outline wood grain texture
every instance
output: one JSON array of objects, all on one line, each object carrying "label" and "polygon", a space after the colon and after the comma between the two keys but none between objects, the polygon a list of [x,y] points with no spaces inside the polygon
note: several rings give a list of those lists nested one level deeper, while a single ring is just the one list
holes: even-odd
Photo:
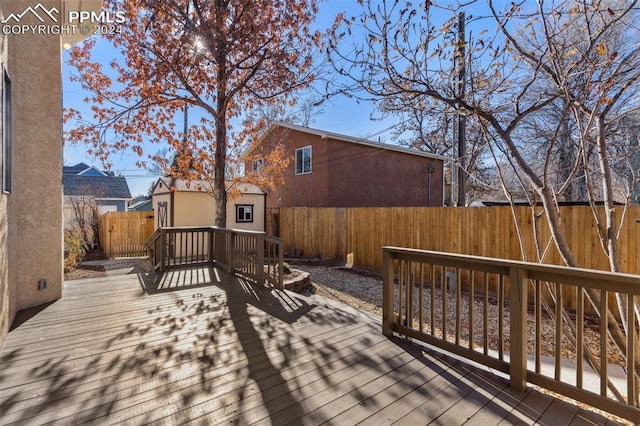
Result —
[{"label": "wood grain texture", "polygon": [[0,423],[5,424],[148,424],[232,424],[320,424],[393,423],[448,424],[488,420],[497,423],[503,420],[533,423],[550,415],[566,424],[589,421],[603,425],[606,420],[564,403],[557,403],[530,390],[520,393],[509,390],[505,380],[461,361],[396,337],[388,339],[381,335],[381,319],[319,296],[303,296],[285,291],[253,286],[219,270],[205,268],[172,272],[163,277],[148,275],[128,275],[65,283],[64,296],[12,331],[0,353]]}]

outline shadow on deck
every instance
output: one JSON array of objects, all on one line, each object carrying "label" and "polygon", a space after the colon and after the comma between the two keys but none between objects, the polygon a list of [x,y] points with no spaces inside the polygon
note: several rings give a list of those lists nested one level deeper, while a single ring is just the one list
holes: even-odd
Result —
[{"label": "shadow on deck", "polygon": [[401,339],[382,337],[378,318],[318,296],[307,297],[284,291],[255,286],[214,268],[173,271],[161,276],[150,274],[130,275],[66,283],[63,299],[49,306],[11,332],[0,354],[0,418],[3,424],[56,422],[70,424],[87,422],[143,424],[156,421],[170,424],[195,423],[322,424],[390,423],[483,424],[491,422],[558,424],[605,424],[606,419],[534,391],[514,392],[504,379]]}]

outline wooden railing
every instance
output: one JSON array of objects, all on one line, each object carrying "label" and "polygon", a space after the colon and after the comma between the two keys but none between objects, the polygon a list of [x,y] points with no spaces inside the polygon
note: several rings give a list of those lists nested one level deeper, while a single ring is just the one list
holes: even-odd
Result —
[{"label": "wooden railing", "polygon": [[205,265],[220,267],[230,272],[262,284],[266,282],[278,288],[283,289],[283,241],[261,232],[247,231],[215,227],[175,227],[157,229],[145,243],[145,247],[148,251],[154,269],[163,272],[168,270]]},{"label": "wooden railing", "polygon": [[[637,379],[639,372],[637,319],[633,302],[640,294],[640,276],[496,259],[393,247],[383,247],[383,334],[390,337],[394,332],[416,339],[508,374],[511,387],[517,390],[524,390],[528,382],[610,412],[634,422],[640,419]],[[607,335],[607,330],[616,324],[607,302],[609,293],[621,293],[626,299],[626,320],[629,325],[625,345],[625,377],[619,385],[609,374],[608,353],[617,351]],[[568,292],[573,292],[578,302],[574,313],[563,310],[562,297]],[[596,300],[600,320],[585,313],[586,299]],[[594,324],[597,339],[594,343],[585,341],[585,324]],[[569,364],[562,356],[567,341],[573,341],[575,354]],[[533,307],[527,304],[527,294],[530,290],[534,295]],[[548,328],[543,326],[543,322],[552,322],[550,336]],[[498,288],[497,293],[490,292],[489,288]],[[592,371],[599,371],[599,377]]]}]

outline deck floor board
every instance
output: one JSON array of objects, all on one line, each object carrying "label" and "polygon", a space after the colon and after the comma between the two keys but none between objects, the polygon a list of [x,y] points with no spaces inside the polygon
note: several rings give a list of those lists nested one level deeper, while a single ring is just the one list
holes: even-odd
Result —
[{"label": "deck floor board", "polygon": [[609,424],[605,418],[531,390],[516,392],[510,389],[506,380],[461,361],[400,338],[386,339],[381,334],[380,318],[328,299],[257,287],[215,269],[200,268],[192,271],[174,271],[159,277],[144,273],[64,283],[63,298],[43,309],[10,332],[0,354],[0,424],[215,424],[224,423],[269,425],[276,424],[406,424],[519,423],[530,424],[560,419],[562,424]]}]

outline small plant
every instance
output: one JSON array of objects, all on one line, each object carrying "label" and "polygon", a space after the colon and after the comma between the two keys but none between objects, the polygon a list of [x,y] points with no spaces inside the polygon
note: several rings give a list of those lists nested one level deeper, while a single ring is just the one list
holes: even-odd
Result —
[{"label": "small plant", "polygon": [[290,265],[288,263],[284,262],[283,263],[283,273],[286,274],[290,274],[291,272]]},{"label": "small plant", "polygon": [[65,231],[64,236],[65,257],[64,262],[64,270],[66,272],[75,267],[80,260],[85,256],[86,252],[83,235],[79,229],[74,229],[70,231]]}]

